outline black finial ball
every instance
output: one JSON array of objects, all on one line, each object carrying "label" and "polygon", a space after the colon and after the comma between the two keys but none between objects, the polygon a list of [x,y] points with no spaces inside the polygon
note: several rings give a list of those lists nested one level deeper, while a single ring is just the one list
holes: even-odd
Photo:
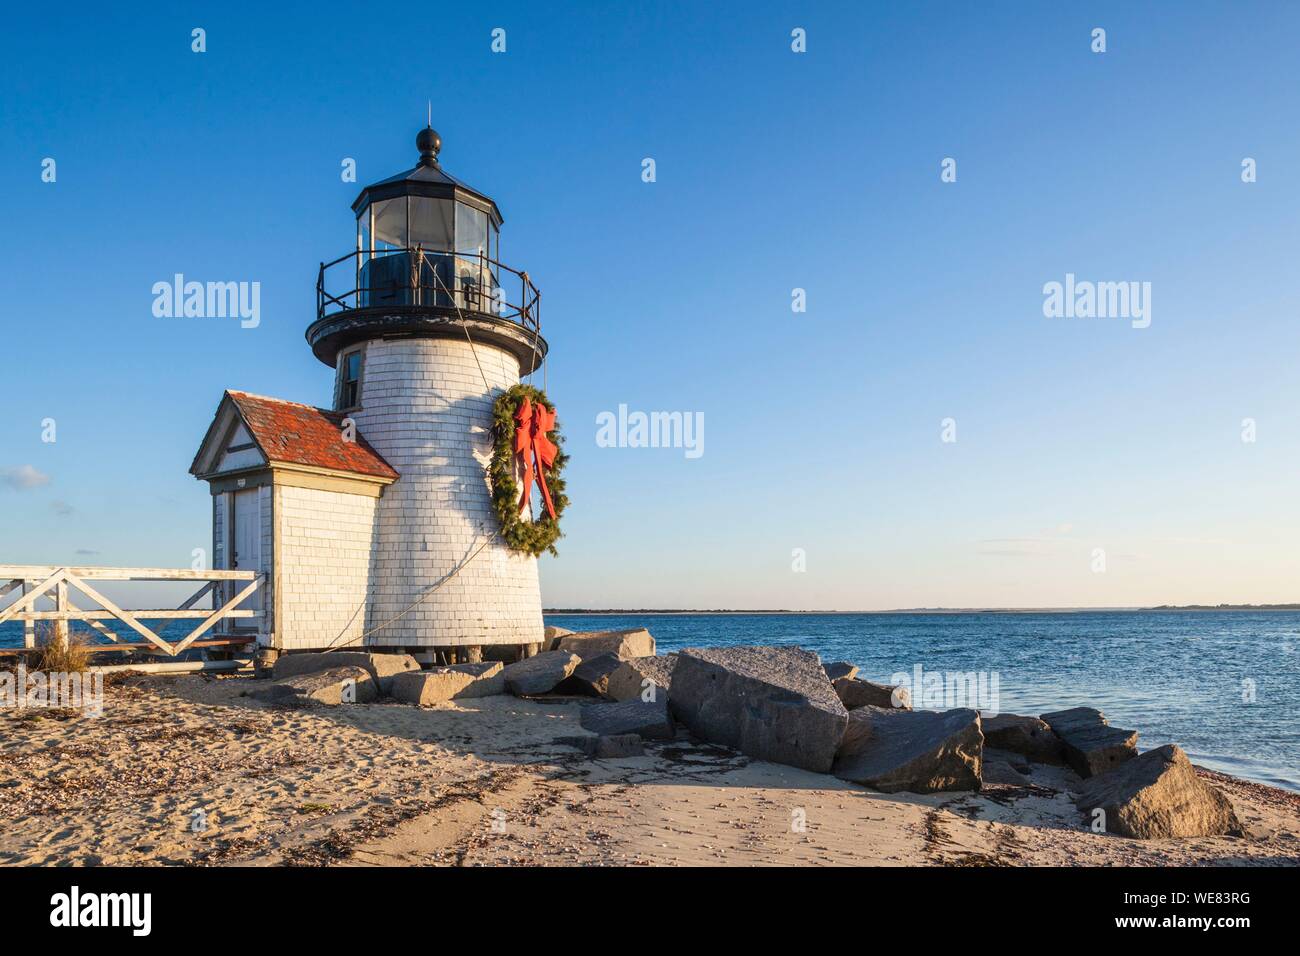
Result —
[{"label": "black finial ball", "polygon": [[430,127],[426,127],[417,134],[416,146],[420,152],[421,162],[426,165],[435,164],[437,156],[441,148],[442,142],[438,132]]}]

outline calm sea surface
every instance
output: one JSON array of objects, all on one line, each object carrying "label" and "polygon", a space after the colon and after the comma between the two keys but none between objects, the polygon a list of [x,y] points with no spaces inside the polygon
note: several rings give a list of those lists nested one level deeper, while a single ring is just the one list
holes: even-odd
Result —
[{"label": "calm sea surface", "polygon": [[[925,671],[997,672],[1000,712],[1035,714],[1067,706],[1092,705],[1104,711],[1113,724],[1138,730],[1142,750],[1173,741],[1183,747],[1195,762],[1225,772],[1300,791],[1300,612],[1088,612],[1084,613],[1023,613],[820,615],[546,615],[546,622],[579,631],[648,627],[662,653],[687,647],[747,644],[798,645],[817,652],[826,661],[847,660],[859,665],[863,677],[883,682],[920,664]],[[0,646],[21,646],[21,626],[13,622],[0,625]],[[188,622],[167,622],[174,625],[164,636],[175,639]],[[1253,703],[1242,699],[1253,685]]]},{"label": "calm sea surface", "polygon": [[[747,644],[797,645],[817,652],[824,661],[847,660],[860,666],[860,676],[883,682],[920,664],[925,671],[997,672],[1001,712],[1037,714],[1067,706],[1090,705],[1103,710],[1113,725],[1138,730],[1140,750],[1177,742],[1193,761],[1220,771],[1300,791],[1300,612],[1138,612],[814,615],[546,615],[546,622],[579,631],[647,627],[663,652],[689,647]],[[1242,700],[1253,681],[1254,703]]]}]

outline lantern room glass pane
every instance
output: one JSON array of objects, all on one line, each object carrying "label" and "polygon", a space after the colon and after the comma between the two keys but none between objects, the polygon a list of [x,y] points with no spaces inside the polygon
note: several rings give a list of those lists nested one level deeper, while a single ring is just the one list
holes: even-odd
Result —
[{"label": "lantern room glass pane", "polygon": [[491,304],[492,277],[487,265],[488,220],[485,213],[463,203],[456,203],[456,266],[457,290],[463,307],[476,311],[489,312]]},{"label": "lantern room glass pane", "polygon": [[419,247],[422,254],[416,254],[417,262],[412,265],[413,274],[418,274],[415,304],[451,306],[447,291],[454,285],[449,254],[453,251],[454,203],[450,200],[430,197],[410,196],[410,244],[412,248]]},{"label": "lantern room glass pane", "polygon": [[374,250],[378,252],[407,246],[407,205],[406,196],[393,199],[382,201],[372,204]]},{"label": "lantern room glass pane", "polygon": [[358,218],[358,251],[370,251],[370,208],[366,207]]},{"label": "lantern room glass pane", "polygon": [[372,203],[370,207],[372,254],[360,256],[363,261],[359,278],[359,294],[362,306],[411,305],[411,278],[407,254],[393,251],[407,246],[407,197],[402,197]]},{"label": "lantern room glass pane", "polygon": [[429,251],[449,252],[453,250],[453,204],[452,200],[412,196],[410,200],[410,246],[420,246]]},{"label": "lantern room glass pane", "polygon": [[486,214],[463,203],[456,203],[456,251],[464,256],[487,255],[487,218]]},{"label": "lantern room glass pane", "polygon": [[370,257],[369,253],[371,248],[371,212],[370,207],[366,206],[358,217],[357,224],[357,248],[358,254],[356,264],[356,282],[355,286],[357,299],[354,304],[358,306],[362,305],[360,290],[364,287],[363,272]]}]

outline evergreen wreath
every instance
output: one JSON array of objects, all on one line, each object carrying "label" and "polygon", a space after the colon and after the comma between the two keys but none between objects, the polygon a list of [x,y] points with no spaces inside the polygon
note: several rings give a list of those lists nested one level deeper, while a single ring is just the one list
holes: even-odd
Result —
[{"label": "evergreen wreath", "polygon": [[[543,476],[550,494],[555,514],[553,519],[543,508],[539,517],[531,521],[522,519],[521,489],[515,477],[514,439],[517,426],[515,416],[525,398],[554,412],[555,408],[542,391],[526,384],[519,384],[508,389],[497,398],[493,407],[494,453],[489,469],[489,478],[494,509],[500,522],[502,538],[510,548],[537,556],[545,550],[556,556],[555,542],[562,536],[558,522],[568,501],[561,472],[569,457],[563,453],[558,424],[546,435],[558,448],[552,467],[543,471]],[[525,479],[532,482],[535,476],[529,475]]]}]

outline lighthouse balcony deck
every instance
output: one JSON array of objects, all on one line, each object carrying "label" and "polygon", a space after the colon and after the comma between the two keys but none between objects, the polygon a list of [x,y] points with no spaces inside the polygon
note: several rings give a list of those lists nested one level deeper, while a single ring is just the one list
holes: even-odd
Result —
[{"label": "lighthouse balcony deck", "polygon": [[516,270],[482,254],[436,251],[417,246],[352,252],[320,266],[317,287],[317,320],[349,310],[384,310],[407,307],[474,313],[509,321],[535,333],[540,332],[540,292],[525,271]]},{"label": "lighthouse balcony deck", "polygon": [[318,360],[333,367],[340,350],[355,342],[371,338],[408,335],[438,337],[470,338],[507,350],[520,361],[522,375],[535,370],[545,358],[548,346],[540,334],[540,293],[526,272],[515,270],[483,255],[430,251],[418,246],[350,253],[320,266],[317,287],[317,317],[305,334]]}]

